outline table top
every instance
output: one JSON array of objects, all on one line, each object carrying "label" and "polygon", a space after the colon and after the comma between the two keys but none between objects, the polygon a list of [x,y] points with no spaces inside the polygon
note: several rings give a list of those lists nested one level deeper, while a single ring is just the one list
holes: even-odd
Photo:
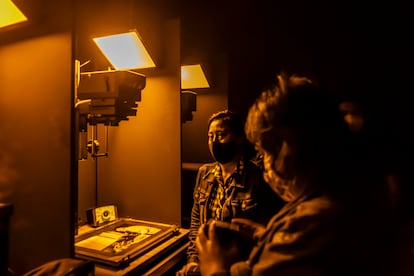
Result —
[{"label": "table top", "polygon": [[151,249],[145,253],[139,256],[128,264],[128,266],[120,268],[115,268],[96,263],[95,266],[95,275],[99,276],[122,275],[163,275],[158,272],[166,270],[166,267],[170,267],[181,260],[186,254],[186,249],[188,245],[188,235],[189,231],[188,229],[180,228],[177,234],[171,237],[159,245]]}]

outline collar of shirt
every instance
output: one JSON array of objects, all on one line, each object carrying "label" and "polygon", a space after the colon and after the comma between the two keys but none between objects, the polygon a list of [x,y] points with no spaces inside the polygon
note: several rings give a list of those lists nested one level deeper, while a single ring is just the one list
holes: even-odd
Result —
[{"label": "collar of shirt", "polygon": [[[239,188],[243,188],[244,184],[242,180],[242,176],[244,168],[244,163],[242,159],[238,161],[238,163],[235,170],[233,172],[230,176],[229,179],[231,180],[229,184],[229,187],[234,186]],[[221,168],[218,162],[216,162],[216,164],[211,173],[217,181],[219,183],[223,183],[223,178]]]}]

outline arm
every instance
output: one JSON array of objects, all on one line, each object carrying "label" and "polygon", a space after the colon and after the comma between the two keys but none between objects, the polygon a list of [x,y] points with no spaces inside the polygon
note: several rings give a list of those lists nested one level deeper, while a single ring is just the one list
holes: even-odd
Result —
[{"label": "arm", "polygon": [[337,260],[336,252],[341,251],[340,247],[334,246],[334,242],[341,240],[346,236],[338,235],[337,229],[337,219],[340,215],[334,205],[324,199],[316,199],[293,206],[290,211],[276,220],[267,228],[266,232],[262,238],[258,250],[250,256],[252,274],[257,275],[276,275],[280,276],[297,275],[320,275],[325,273],[332,268],[333,260]]},{"label": "arm", "polygon": [[[234,262],[234,251],[221,247],[213,233],[210,236],[210,232],[214,230],[209,231],[210,240],[200,231],[196,242],[200,260],[200,269],[203,275],[220,275],[231,271],[231,275],[276,275],[280,276],[289,275],[318,275],[326,269],[332,268],[333,260],[336,260],[336,256],[332,256],[335,250],[331,251],[332,240],[335,235],[334,229],[335,221],[331,205],[314,208],[314,206],[299,206],[292,208],[291,212],[277,220],[268,227],[265,233],[261,238],[258,246],[253,249],[248,262]],[[341,239],[341,236],[335,238]]]},{"label": "arm", "polygon": [[193,262],[198,263],[198,256],[197,251],[195,245],[195,240],[199,230],[200,226],[200,213],[199,196],[198,191],[206,168],[201,167],[197,173],[196,182],[193,194],[193,205],[191,213],[191,219],[189,236],[190,242],[189,246],[187,250],[187,262]]},{"label": "arm", "polygon": [[193,192],[193,204],[191,212],[191,217],[189,237],[189,245],[187,249],[187,263],[175,274],[178,276],[182,276],[186,275],[191,271],[198,271],[198,255],[197,250],[195,245],[195,241],[198,231],[200,227],[200,212],[199,197],[198,192],[202,178],[205,172],[204,166],[199,168],[197,175]]},{"label": "arm", "polygon": [[265,231],[265,225],[263,225],[254,221],[249,219],[239,218],[233,218],[231,222],[238,225],[246,235],[250,236],[254,241],[257,241],[262,236]]}]

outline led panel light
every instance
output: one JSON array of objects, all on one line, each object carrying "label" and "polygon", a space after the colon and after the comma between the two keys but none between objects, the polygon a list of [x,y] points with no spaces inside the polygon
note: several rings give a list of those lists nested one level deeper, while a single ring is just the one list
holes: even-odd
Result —
[{"label": "led panel light", "polygon": [[0,0],[0,28],[19,23],[26,21],[27,21],[27,18],[11,0]]},{"label": "led panel light", "polygon": [[200,64],[195,64],[197,65],[189,65],[181,66],[181,89],[189,89],[204,88],[208,88],[210,87]]},{"label": "led panel light", "polygon": [[148,68],[155,67],[155,64],[139,38],[137,32],[130,32],[126,33],[118,34],[95,38],[93,38],[94,41],[105,56],[114,68],[118,70],[137,69]]}]

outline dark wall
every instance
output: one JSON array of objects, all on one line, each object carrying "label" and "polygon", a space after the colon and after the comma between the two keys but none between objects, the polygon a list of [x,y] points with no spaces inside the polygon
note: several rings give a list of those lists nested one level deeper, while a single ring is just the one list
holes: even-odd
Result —
[{"label": "dark wall", "polygon": [[[315,79],[337,97],[355,96],[366,103],[366,107],[374,119],[375,143],[381,144],[377,151],[390,152],[390,156],[383,156],[385,162],[390,163],[403,173],[408,190],[412,189],[409,175],[412,152],[412,137],[409,132],[414,116],[410,101],[411,87],[413,80],[413,45],[410,34],[414,22],[408,4],[402,1],[366,3],[358,1],[299,0],[295,1],[271,0],[245,1],[222,1],[214,0],[200,3],[186,0],[182,0],[185,22],[183,36],[183,49],[190,52],[194,48],[201,49],[212,58],[217,52],[227,54],[228,62],[227,72],[228,78],[227,96],[229,108],[245,113],[263,89],[272,84],[277,73],[284,70],[290,73],[305,74]],[[189,151],[183,144],[184,156],[189,159],[194,158],[194,143],[204,148],[204,141],[194,135],[186,139],[193,141]],[[215,67],[214,72],[218,75],[222,70]]]},{"label": "dark wall", "polygon": [[[412,117],[407,98],[410,83],[413,78],[412,62],[413,64],[412,43],[409,34],[413,21],[410,15],[408,6],[402,1],[395,1],[391,3],[361,3],[361,1],[333,1],[321,0],[307,1],[303,0],[293,1],[270,0],[248,1],[210,1],[201,3],[182,0],[184,19],[183,30],[183,52],[191,52],[195,48],[213,58],[216,52],[228,55],[228,94],[229,108],[245,113],[263,88],[272,84],[277,73],[284,70],[290,73],[305,74],[314,78],[337,96],[356,95],[365,101],[379,124],[384,126],[384,133],[397,132],[401,139]],[[215,73],[221,72],[221,68],[214,68]]]},{"label": "dark wall", "polygon": [[[365,6],[358,2],[337,2],[319,0],[317,1],[258,1],[253,7],[243,3],[229,7],[229,11],[234,10],[233,15],[229,21],[231,31],[228,40],[229,53],[232,61],[230,94],[232,105],[243,110],[248,103],[239,101],[241,93],[251,99],[263,87],[269,84],[274,78],[276,73],[283,69],[293,73],[306,74],[315,78],[335,94],[358,93],[363,94],[374,103],[381,104],[385,97],[389,100],[388,88],[393,88],[392,93],[395,98],[402,94],[401,87],[396,89],[396,81],[408,76],[408,72],[405,73],[409,53],[408,38],[404,33],[409,31],[408,16],[406,9],[396,2],[391,5],[378,3]],[[255,52],[252,56],[248,56],[251,51]]]},{"label": "dark wall", "polygon": [[364,101],[373,118],[377,137],[400,158],[406,158],[411,142],[407,136],[408,127],[414,117],[409,104],[410,85],[413,80],[413,54],[411,50],[413,45],[408,36],[413,22],[408,12],[408,7],[402,2],[365,4],[358,1],[344,2],[319,0],[315,1],[258,1],[253,4],[246,1],[226,6],[228,18],[223,17],[227,30],[226,38],[229,56],[229,107],[245,113],[262,89],[272,84],[277,73],[284,70],[290,73],[304,74],[314,78],[334,95],[339,97],[354,95]]}]

